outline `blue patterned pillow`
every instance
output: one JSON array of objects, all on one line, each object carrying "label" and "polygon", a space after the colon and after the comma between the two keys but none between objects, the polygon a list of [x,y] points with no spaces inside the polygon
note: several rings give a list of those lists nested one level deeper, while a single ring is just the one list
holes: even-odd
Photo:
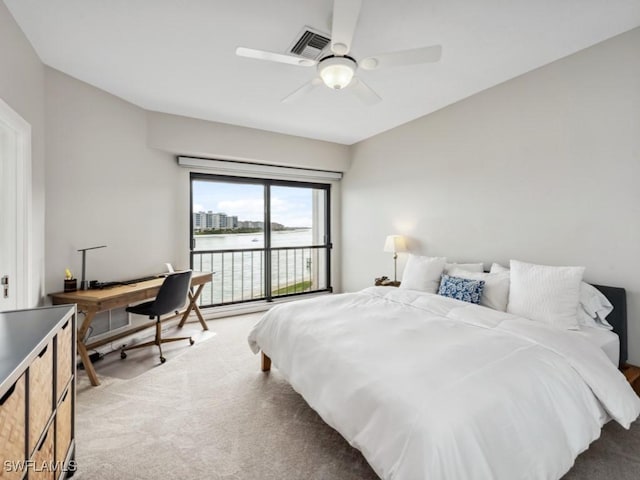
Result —
[{"label": "blue patterned pillow", "polygon": [[480,280],[474,280],[451,276],[443,274],[441,278],[438,294],[444,296],[456,299],[475,304],[479,304],[484,287],[486,281]]}]

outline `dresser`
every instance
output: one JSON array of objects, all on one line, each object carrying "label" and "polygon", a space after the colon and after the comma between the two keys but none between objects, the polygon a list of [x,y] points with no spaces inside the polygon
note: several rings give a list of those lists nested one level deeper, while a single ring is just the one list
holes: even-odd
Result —
[{"label": "dresser", "polygon": [[0,461],[0,480],[57,480],[71,477],[75,471],[75,437],[76,319],[77,315],[75,306],[64,305],[51,307],[5,312],[0,312]]}]

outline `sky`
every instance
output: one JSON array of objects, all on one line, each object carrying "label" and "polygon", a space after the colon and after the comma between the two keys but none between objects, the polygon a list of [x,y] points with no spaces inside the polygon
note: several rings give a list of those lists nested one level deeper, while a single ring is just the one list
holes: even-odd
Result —
[{"label": "sky", "polygon": [[[193,212],[208,211],[225,213],[230,216],[237,216],[239,221],[264,221],[264,187],[260,185],[218,182],[199,180],[194,180],[192,184],[193,188]],[[307,188],[271,186],[271,220],[289,227],[312,227],[312,190]]]}]

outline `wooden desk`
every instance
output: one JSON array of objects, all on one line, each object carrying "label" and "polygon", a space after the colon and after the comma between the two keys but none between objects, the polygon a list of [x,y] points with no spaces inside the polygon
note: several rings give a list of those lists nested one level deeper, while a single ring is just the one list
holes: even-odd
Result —
[{"label": "wooden desk", "polygon": [[[80,290],[73,292],[61,292],[49,294],[53,304],[77,304],[78,311],[84,314],[84,319],[77,333],[77,349],[83,364],[93,386],[101,385],[89,356],[88,351],[155,325],[155,321],[134,327],[94,342],[85,344],[84,340],[95,315],[100,312],[121,307],[125,307],[130,304],[154,298],[163,282],[165,277],[159,278],[129,285],[116,286],[104,289]],[[195,312],[204,330],[209,329],[197,305],[197,301],[203,289],[205,284],[212,281],[212,273],[202,273],[194,272],[191,281],[191,287],[197,287],[194,293],[188,292],[189,302],[185,311],[180,313],[182,317],[178,325],[179,327],[183,326],[191,312]],[[173,316],[161,319],[163,322],[177,317]]]}]

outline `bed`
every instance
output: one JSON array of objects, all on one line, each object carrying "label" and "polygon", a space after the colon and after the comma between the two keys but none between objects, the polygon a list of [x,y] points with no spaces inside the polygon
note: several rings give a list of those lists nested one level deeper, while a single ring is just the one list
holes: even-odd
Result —
[{"label": "bed", "polygon": [[[602,426],[612,418],[627,429],[640,413],[640,402],[599,341],[580,332],[563,331],[523,317],[426,292],[388,287],[370,287],[359,292],[327,296],[278,305],[265,314],[249,334],[249,345],[255,353],[263,352],[263,371],[273,364],[318,414],[364,456],[381,479],[463,479],[558,479],[570,469],[577,456],[599,437]],[[616,307],[608,317],[619,343],[618,362],[626,361],[626,308],[623,289],[598,287]]]}]

